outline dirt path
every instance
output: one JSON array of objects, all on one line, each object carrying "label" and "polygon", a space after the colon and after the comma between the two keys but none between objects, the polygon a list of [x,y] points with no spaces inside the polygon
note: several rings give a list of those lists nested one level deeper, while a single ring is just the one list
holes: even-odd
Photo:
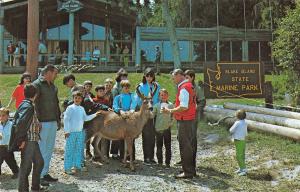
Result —
[{"label": "dirt path", "polygon": [[[291,159],[283,158],[280,152],[275,148],[257,148],[257,141],[249,141],[247,144],[246,161],[249,169],[249,173],[247,177],[239,177],[234,172],[237,166],[235,159],[235,151],[233,145],[228,141],[228,135],[224,134],[224,128],[207,128],[201,131],[202,124],[199,131],[198,138],[197,169],[198,177],[191,180],[175,180],[174,175],[182,169],[173,165],[179,160],[178,142],[175,135],[172,136],[172,155],[171,168],[167,169],[157,166],[147,166],[142,163],[143,158],[141,136],[136,141],[136,171],[132,172],[127,168],[122,167],[119,161],[111,159],[109,164],[101,165],[88,161],[87,164],[88,172],[84,172],[73,176],[63,174],[63,153],[65,141],[62,130],[58,131],[55,151],[53,156],[50,170],[50,174],[55,177],[59,178],[59,182],[52,184],[47,191],[58,192],[78,192],[133,191],[185,191],[189,192],[198,191],[266,191],[300,191],[300,165],[296,165],[299,160],[298,156]],[[17,191],[17,180],[10,180],[11,173],[5,162],[2,166],[3,175],[0,176],[0,192],[8,191],[10,192]],[[18,153],[16,153],[17,162],[21,161]]]},{"label": "dirt path", "polygon": [[[88,172],[84,172],[73,176],[65,175],[63,172],[63,152],[65,141],[63,137],[63,131],[58,131],[57,134],[56,146],[51,165],[50,174],[55,177],[59,178],[59,182],[52,185],[48,188],[48,191],[59,192],[69,192],[84,191],[88,192],[111,191],[210,191],[210,189],[197,178],[189,181],[185,180],[179,181],[174,178],[174,174],[180,171],[180,167],[171,166],[170,170],[163,167],[143,165],[142,160],[143,158],[142,153],[141,136],[136,141],[136,171],[132,172],[127,168],[122,167],[119,161],[115,160],[110,160],[110,163],[102,165],[88,161],[87,164]],[[17,180],[12,180],[9,178],[11,173],[5,163],[4,164],[2,169],[4,173],[0,178],[0,191],[16,191]],[[172,137],[172,163],[178,162],[179,158],[178,143],[175,136]],[[209,156],[209,151],[200,149],[197,157],[199,161],[202,156],[205,157]],[[17,152],[17,161],[20,162],[19,154]]]}]

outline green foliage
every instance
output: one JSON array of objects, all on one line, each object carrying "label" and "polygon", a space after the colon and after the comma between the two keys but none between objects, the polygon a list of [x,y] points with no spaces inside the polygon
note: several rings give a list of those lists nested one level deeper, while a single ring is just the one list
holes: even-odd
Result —
[{"label": "green foliage", "polygon": [[[285,16],[287,10],[295,8],[295,0],[276,1],[264,0],[246,0],[245,12],[247,28],[270,28],[270,11],[272,12],[273,24],[276,28],[276,23],[274,23],[277,19]],[[191,0],[191,17],[192,27],[215,27],[217,24],[217,9],[216,0]],[[218,0],[219,14],[219,25],[236,28],[244,28],[244,5],[242,0]],[[190,19],[190,0],[168,0],[172,17],[176,27],[189,27]],[[147,19],[142,23],[147,26],[163,26],[161,1],[155,1],[152,7],[153,12],[152,12],[151,16],[145,17]]]},{"label": "green foliage", "polygon": [[273,74],[271,75],[271,79],[268,81],[272,80],[273,92],[273,96],[275,100],[283,100],[286,92],[287,91],[286,88],[287,87],[285,82],[287,81],[287,76],[285,72],[280,72],[280,75]]},{"label": "green foliage", "polygon": [[287,91],[291,94],[296,105],[298,103],[298,99],[300,91],[299,77],[300,73],[299,72],[300,54],[300,23],[299,19],[300,11],[300,6],[297,6],[295,10],[291,10],[288,12],[286,17],[281,20],[278,24],[278,28],[275,32],[276,38],[272,46],[273,50],[273,55],[279,63],[278,65],[283,68],[286,77],[283,82],[286,86]]},{"label": "green foliage", "polygon": [[258,28],[265,28],[270,29],[271,24],[270,13],[272,13],[273,27],[273,28],[277,28],[278,21],[285,16],[288,11],[288,10],[293,9],[296,7],[296,3],[295,0],[276,1],[264,0],[260,0],[253,8],[259,12],[258,14],[260,18],[259,25],[258,23]]}]

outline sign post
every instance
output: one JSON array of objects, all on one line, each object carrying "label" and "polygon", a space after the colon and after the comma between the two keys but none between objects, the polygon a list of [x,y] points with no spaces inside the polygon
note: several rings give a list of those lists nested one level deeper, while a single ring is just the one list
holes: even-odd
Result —
[{"label": "sign post", "polygon": [[73,63],[74,53],[73,55],[74,49],[74,13],[82,8],[82,4],[80,1],[76,0],[60,0],[58,3],[58,11],[65,11],[69,13],[69,27],[68,46],[68,65],[72,65]]}]

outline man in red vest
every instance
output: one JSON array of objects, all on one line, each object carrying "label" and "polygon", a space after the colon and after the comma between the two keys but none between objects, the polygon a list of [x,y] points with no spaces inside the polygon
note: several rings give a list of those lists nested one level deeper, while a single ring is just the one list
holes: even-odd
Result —
[{"label": "man in red vest", "polygon": [[175,176],[177,178],[193,178],[196,174],[196,163],[194,154],[195,150],[194,143],[193,131],[195,124],[194,122],[196,117],[196,98],[194,89],[193,85],[189,82],[185,78],[184,72],[180,69],[176,69],[172,72],[172,76],[174,83],[178,86],[178,90],[176,95],[175,108],[171,109],[165,108],[162,109],[162,112],[172,113],[177,121],[178,131],[178,137],[180,150],[180,154],[182,162],[182,166],[183,172]]}]

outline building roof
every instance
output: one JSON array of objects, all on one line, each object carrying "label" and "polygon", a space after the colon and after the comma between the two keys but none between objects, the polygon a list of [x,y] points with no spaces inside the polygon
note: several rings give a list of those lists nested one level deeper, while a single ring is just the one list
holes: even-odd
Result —
[{"label": "building roof", "polygon": [[[135,25],[136,19],[136,12],[133,10],[128,14],[123,13],[122,9],[118,7],[111,5],[110,1],[106,2],[105,0],[80,0],[84,7],[75,14],[75,21],[77,17],[83,22],[87,22],[99,25],[99,24],[104,26],[105,22],[105,18],[109,18],[111,23],[118,23],[121,21],[123,25],[128,26],[123,28],[125,30],[130,29]],[[16,37],[20,39],[26,39],[27,27],[27,20],[23,18],[27,18],[27,8],[28,0],[0,0],[0,4],[4,11],[4,24],[7,31],[8,31]],[[40,0],[40,6],[39,4],[40,12],[40,32],[42,27],[51,28],[69,23],[68,18],[68,13],[61,11],[57,11],[58,5],[56,0]]]}]

